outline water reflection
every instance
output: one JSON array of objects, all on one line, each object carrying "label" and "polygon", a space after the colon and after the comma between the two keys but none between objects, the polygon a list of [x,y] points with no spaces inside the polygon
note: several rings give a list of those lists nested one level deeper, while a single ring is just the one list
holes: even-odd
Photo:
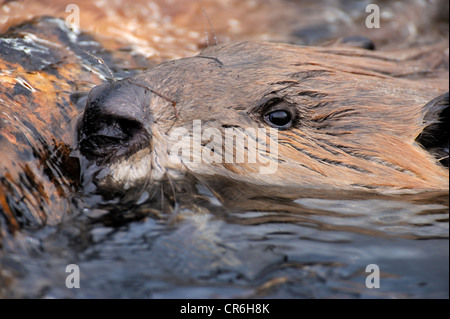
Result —
[{"label": "water reflection", "polygon": [[[334,200],[311,198],[304,198],[280,206],[278,211],[229,211],[220,206],[212,199],[209,204],[176,208],[172,214],[152,214],[154,207],[141,206],[141,214],[121,225],[108,223],[110,211],[102,209],[85,209],[83,214],[62,223],[56,228],[45,227],[39,231],[26,233],[17,239],[14,250],[2,258],[2,278],[15,283],[10,291],[5,285],[1,295],[18,297],[149,298],[257,298],[402,298],[407,297],[444,298],[448,297],[448,271],[448,209],[444,195],[435,200],[414,198],[408,201],[401,201],[390,198]],[[78,263],[82,274],[82,289],[66,289],[64,268],[69,263]],[[378,264],[381,272],[381,289],[367,289],[365,267],[369,264]],[[17,246],[20,241],[29,253],[26,258]],[[286,206],[291,208],[287,213]]]}]

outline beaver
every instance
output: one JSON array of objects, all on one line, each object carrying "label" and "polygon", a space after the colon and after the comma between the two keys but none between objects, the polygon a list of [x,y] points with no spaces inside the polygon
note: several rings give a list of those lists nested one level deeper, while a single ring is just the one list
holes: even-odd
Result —
[{"label": "beaver", "polygon": [[[217,193],[230,186],[244,185],[247,193],[271,195],[286,197],[302,194],[311,190],[358,191],[390,194],[437,190],[448,190],[448,136],[446,126],[448,122],[448,66],[445,61],[445,48],[434,47],[387,53],[340,47],[304,47],[287,44],[260,42],[239,42],[208,47],[197,56],[166,62],[132,77],[95,87],[90,92],[77,131],[77,146],[83,161],[84,176],[107,193],[126,192],[134,188],[146,189],[168,180],[174,181],[193,176]],[[237,136],[244,135],[245,141],[228,148],[224,145],[230,132],[235,134],[228,141],[237,142]]]},{"label": "beaver", "polygon": [[[81,30],[72,30],[66,26],[68,15],[66,1],[52,1],[52,7],[42,2],[6,2],[1,5],[6,17],[0,23],[0,47],[0,149],[3,155],[0,167],[0,234],[5,224],[13,231],[25,225],[53,225],[79,208],[73,208],[72,197],[78,190],[78,160],[69,156],[72,150],[72,131],[68,128],[72,119],[82,112],[85,106],[77,96],[106,80],[110,75],[85,52],[93,53],[104,60],[115,72],[119,79],[166,60],[197,54],[204,41],[201,8],[199,3],[160,4],[163,15],[154,14],[157,23],[148,24],[148,13],[160,10],[154,2],[136,1],[148,7],[136,16],[136,6],[124,6],[120,0],[105,13],[84,0],[78,3],[83,16]],[[382,11],[394,13],[395,20],[385,28],[362,30],[360,16],[355,16],[353,23],[336,23],[319,42],[351,35],[355,29],[374,40],[377,48],[382,50],[391,47],[407,49],[389,54],[364,51],[349,53],[354,64],[375,63],[378,75],[395,77],[394,86],[414,77],[417,85],[411,82],[412,90],[424,86],[424,79],[433,87],[447,77],[445,66],[442,74],[440,64],[448,46],[419,50],[410,48],[446,39],[448,18],[434,19],[434,12],[442,13],[441,6],[422,6],[414,3],[399,7],[386,4]],[[248,16],[249,11],[247,6],[232,6],[223,11],[223,6],[209,6],[208,13],[221,42],[251,40],[287,41],[300,44],[311,43],[309,33],[317,34],[315,26],[323,31],[323,3],[310,2],[319,9],[305,11],[303,6],[275,6],[263,3],[251,10],[252,18]],[[173,108],[172,102],[162,99],[166,112],[159,122],[173,113],[170,122],[175,131],[187,113],[179,100]],[[87,181],[95,172],[95,155],[87,161],[83,174]],[[223,188],[222,180],[229,174],[227,170],[219,172],[220,180],[211,175],[201,177],[208,180],[209,185],[217,183]],[[244,185],[241,177],[235,185],[232,178],[226,184],[236,196],[242,194],[237,190]],[[418,143],[427,144],[420,136],[427,136],[434,145],[437,129],[432,129],[429,134],[419,134]],[[355,37],[340,40],[337,45],[359,43]],[[445,89],[433,89],[423,94],[432,98]],[[261,188],[255,192],[257,196],[268,191],[267,184],[260,181]],[[118,26],[116,21],[124,21],[131,16],[138,25],[123,23]],[[237,170],[238,166],[224,163],[228,165],[215,165],[215,169],[227,167]],[[329,58],[334,59],[347,53],[333,51]],[[439,146],[427,145],[429,152],[435,150],[446,150]],[[230,34],[229,21],[240,23]],[[192,31],[196,20],[201,25],[197,33]],[[178,165],[169,172],[184,174]],[[339,4],[337,12],[348,9],[345,4]],[[245,174],[251,182],[257,181],[256,176]],[[135,178],[130,178],[130,185],[139,185]],[[246,192],[256,189],[254,182],[251,188],[244,188]],[[323,63],[320,59],[311,58],[312,62]],[[363,41],[363,46],[371,47],[370,42]],[[242,86],[248,84],[235,82],[233,86]],[[130,193],[117,182],[118,188]],[[188,9],[190,5],[198,6],[195,10]],[[191,96],[196,89],[191,90],[186,96]],[[267,174],[260,177],[270,181]],[[285,19],[287,11],[292,19]],[[413,20],[416,28],[409,28]],[[330,59],[327,65],[335,67]],[[105,166],[99,162],[99,171]],[[100,174],[94,178],[102,181]],[[286,185],[293,181],[286,178]],[[241,59],[239,53],[233,58]],[[436,128],[437,123],[427,127]],[[431,27],[429,22],[438,23]],[[108,182],[104,179],[105,190]]]}]

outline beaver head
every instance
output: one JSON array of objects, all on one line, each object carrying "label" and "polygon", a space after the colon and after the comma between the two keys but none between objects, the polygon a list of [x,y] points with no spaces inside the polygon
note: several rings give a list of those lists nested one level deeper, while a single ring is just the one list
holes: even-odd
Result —
[{"label": "beaver head", "polygon": [[[431,99],[441,94],[448,83],[429,80],[422,72],[435,70],[418,58],[425,56],[416,52],[401,57],[356,49],[300,47],[284,44],[247,42],[209,47],[197,56],[167,62],[133,77],[96,87],[90,92],[78,132],[78,147],[86,161],[85,172],[95,172],[93,179],[100,190],[125,191],[133,187],[150,187],[167,179],[178,180],[190,175],[212,187],[220,188],[223,182],[251,185],[269,193],[272,187],[283,186],[300,192],[311,189],[367,190],[385,192],[448,189],[448,170],[438,160],[448,159],[448,137],[443,141],[437,139],[426,148],[417,141],[434,124],[428,135],[433,136],[448,105],[448,95],[428,104]],[[433,148],[441,151],[436,157],[429,151]],[[421,80],[413,77],[422,73]],[[447,155],[441,155],[446,147]]]}]

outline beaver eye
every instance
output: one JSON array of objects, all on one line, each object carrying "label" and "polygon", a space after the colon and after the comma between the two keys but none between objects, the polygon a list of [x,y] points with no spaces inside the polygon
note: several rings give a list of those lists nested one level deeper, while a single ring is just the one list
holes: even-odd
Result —
[{"label": "beaver eye", "polygon": [[291,127],[293,118],[291,113],[289,111],[283,110],[277,110],[268,113],[264,116],[264,120],[265,120],[267,124],[276,128],[280,128],[285,129]]}]

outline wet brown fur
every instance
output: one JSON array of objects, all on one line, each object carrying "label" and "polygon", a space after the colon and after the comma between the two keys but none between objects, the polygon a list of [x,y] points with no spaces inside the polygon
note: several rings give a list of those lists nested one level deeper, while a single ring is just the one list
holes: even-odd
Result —
[{"label": "wet brown fur", "polygon": [[425,105],[435,97],[445,92],[448,85],[448,69],[445,46],[439,46],[386,53],[369,52],[364,50],[347,48],[300,47],[291,45],[259,42],[245,42],[209,47],[198,56],[167,62],[132,78],[131,82],[150,86],[154,90],[176,101],[178,115],[171,112],[167,102],[155,95],[143,112],[152,114],[156,122],[150,125],[163,136],[173,127],[191,128],[193,120],[201,120],[204,128],[209,127],[269,127],[262,121],[261,108],[265,101],[275,99],[295,106],[298,119],[293,128],[278,132],[278,169],[275,175],[256,174],[259,164],[242,163],[188,166],[188,170],[198,177],[209,176],[246,182],[261,186],[281,186],[305,189],[371,190],[384,193],[448,189],[448,171],[415,140],[424,128]]}]

